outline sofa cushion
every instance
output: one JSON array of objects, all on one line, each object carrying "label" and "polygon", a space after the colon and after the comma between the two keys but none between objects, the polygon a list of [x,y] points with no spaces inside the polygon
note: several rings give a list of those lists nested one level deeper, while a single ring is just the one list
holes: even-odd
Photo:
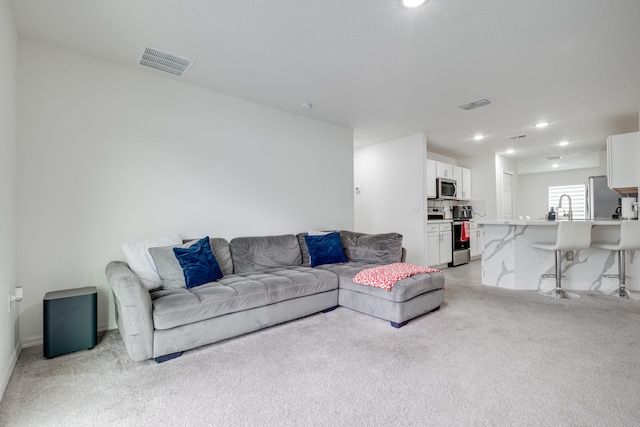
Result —
[{"label": "sofa cushion", "polygon": [[405,302],[419,295],[436,290],[444,288],[444,275],[441,273],[427,273],[414,275],[399,281],[393,285],[390,291],[386,291],[382,289],[354,283],[353,278],[362,270],[379,266],[381,264],[375,264],[364,262],[353,262],[351,261],[347,263],[322,265],[316,268],[330,271],[338,275],[340,288],[389,300],[396,302]]},{"label": "sofa cushion", "polygon": [[299,266],[295,267],[270,269],[259,272],[251,272],[226,276],[216,282],[209,283],[190,289],[157,290],[151,293],[153,308],[154,329],[167,329],[231,313],[268,305],[291,299],[338,289],[338,277],[329,271]]},{"label": "sofa cushion", "polygon": [[[186,243],[179,245],[151,248],[149,250],[155,264],[160,277],[162,280],[162,287],[165,289],[186,288],[186,284],[183,270],[174,253],[172,248],[187,248],[196,243],[198,240],[193,240]],[[228,242],[222,238],[210,238],[209,242],[215,257],[224,276],[233,273],[233,266]]]},{"label": "sofa cushion", "polygon": [[155,247],[159,247],[180,244],[182,240],[180,233],[171,235],[127,243],[120,245],[129,267],[134,273],[140,279],[147,289],[154,289],[162,286],[162,281],[150,254],[149,249]]},{"label": "sofa cushion", "polygon": [[370,261],[388,263],[402,262],[402,235],[398,233],[372,234],[359,233],[342,230],[340,233],[346,257],[351,261]]},{"label": "sofa cushion", "polygon": [[229,244],[233,261],[234,273],[239,274],[249,272],[260,271],[276,267],[293,266],[297,266],[301,265],[301,253],[297,238],[293,235],[242,237],[232,239]]},{"label": "sofa cushion", "polygon": [[187,248],[174,247],[173,251],[182,268],[187,288],[192,288],[206,283],[215,281],[223,277],[220,267],[212,251],[208,236],[199,240],[194,244]]},{"label": "sofa cushion", "polygon": [[340,235],[337,231],[329,234],[317,235],[308,235],[304,237],[307,244],[310,260],[310,266],[313,267],[324,264],[347,262],[342,245]]}]

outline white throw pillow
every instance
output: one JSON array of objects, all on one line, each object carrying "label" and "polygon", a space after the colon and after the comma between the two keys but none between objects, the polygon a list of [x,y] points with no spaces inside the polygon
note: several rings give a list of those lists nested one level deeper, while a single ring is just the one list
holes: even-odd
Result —
[{"label": "white throw pillow", "polygon": [[182,238],[180,234],[172,234],[172,235],[143,240],[135,242],[125,243],[121,247],[130,268],[134,273],[143,283],[149,289],[155,289],[162,286],[162,281],[158,273],[154,262],[148,250],[149,248],[154,247],[172,246],[182,244]]},{"label": "white throw pillow", "polygon": [[307,234],[311,236],[318,236],[330,234],[333,232],[325,231],[310,230]]}]

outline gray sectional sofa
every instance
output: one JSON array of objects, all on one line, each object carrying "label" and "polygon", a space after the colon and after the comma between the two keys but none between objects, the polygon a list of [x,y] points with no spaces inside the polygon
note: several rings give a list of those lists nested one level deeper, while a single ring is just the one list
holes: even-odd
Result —
[{"label": "gray sectional sofa", "polygon": [[396,327],[402,326],[415,317],[439,308],[443,301],[444,275],[438,272],[413,275],[397,282],[390,291],[354,283],[353,278],[359,271],[384,264],[401,262],[403,257],[402,236],[396,233],[373,235],[343,231],[339,235],[347,262],[324,264],[312,267],[304,233],[293,235],[236,238],[227,243],[226,239],[210,238],[210,246],[224,276],[218,280],[190,288],[172,284],[173,279],[180,283],[182,271],[166,248],[150,249],[165,284],[163,288],[149,291],[124,261],[112,261],[106,268],[106,275],[114,295],[118,328],[130,357],[137,362],[154,357],[158,363],[179,356],[184,351],[323,311],[331,311],[339,305],[389,321]]}]

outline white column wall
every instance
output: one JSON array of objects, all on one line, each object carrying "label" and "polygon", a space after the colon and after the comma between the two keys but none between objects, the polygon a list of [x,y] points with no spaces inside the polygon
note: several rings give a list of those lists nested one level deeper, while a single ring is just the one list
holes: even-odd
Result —
[{"label": "white column wall", "polygon": [[417,134],[355,149],[354,160],[354,184],[360,187],[360,192],[355,195],[355,225],[357,231],[371,233],[397,232],[403,234],[403,245],[407,251],[406,262],[427,266],[425,229],[426,183],[426,139],[424,134]]},{"label": "white column wall", "polygon": [[0,398],[3,394],[20,351],[19,336],[20,329],[19,304],[13,304],[11,314],[8,310],[7,299],[17,284],[17,260],[16,256],[17,234],[17,223],[16,208],[17,204],[16,185],[16,146],[17,142],[16,123],[16,105],[17,101],[16,80],[18,38],[8,0],[0,0],[0,80]]}]

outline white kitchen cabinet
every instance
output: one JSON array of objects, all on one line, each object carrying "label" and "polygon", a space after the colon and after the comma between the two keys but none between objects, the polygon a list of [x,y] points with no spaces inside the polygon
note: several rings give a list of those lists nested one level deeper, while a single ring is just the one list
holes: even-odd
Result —
[{"label": "white kitchen cabinet", "polygon": [[473,258],[478,257],[482,255],[483,247],[483,238],[482,234],[483,230],[482,227],[478,227],[475,221],[470,221],[470,236],[469,240],[470,244],[470,257]]},{"label": "white kitchen cabinet", "polygon": [[461,188],[462,188],[461,198],[464,200],[471,200],[472,196],[471,195],[471,170],[467,168],[462,168],[462,184]]},{"label": "white kitchen cabinet", "polygon": [[457,181],[458,200],[471,200],[471,170],[469,169],[458,166],[452,166],[453,170],[453,179]]},{"label": "white kitchen cabinet", "polygon": [[640,173],[638,170],[638,166],[640,159],[640,132],[633,132],[624,134],[610,136],[607,140],[607,168],[608,186],[622,194],[636,193],[640,182]]},{"label": "white kitchen cabinet", "polygon": [[440,264],[440,239],[439,226],[436,224],[428,226],[427,239],[427,266],[436,266]]},{"label": "white kitchen cabinet", "polygon": [[459,166],[452,166],[453,172],[453,179],[457,182],[458,198],[460,199],[462,195],[461,191],[462,189],[463,174],[462,170],[463,168]]},{"label": "white kitchen cabinet", "polygon": [[446,178],[453,179],[453,165],[448,164],[441,162],[436,162],[436,177],[441,178]]},{"label": "white kitchen cabinet", "polygon": [[427,229],[427,253],[428,251],[427,262],[428,266],[436,266],[446,264],[452,261],[452,237],[451,233],[452,227],[452,223],[441,223],[437,224],[428,224]]},{"label": "white kitchen cabinet", "polygon": [[444,264],[452,262],[452,252],[453,248],[452,237],[452,223],[447,223],[445,224],[440,224],[440,233],[441,239],[439,248],[440,256],[440,263]]},{"label": "white kitchen cabinet", "polygon": [[437,198],[436,179],[436,161],[427,159],[426,162],[426,188],[427,198]]}]

